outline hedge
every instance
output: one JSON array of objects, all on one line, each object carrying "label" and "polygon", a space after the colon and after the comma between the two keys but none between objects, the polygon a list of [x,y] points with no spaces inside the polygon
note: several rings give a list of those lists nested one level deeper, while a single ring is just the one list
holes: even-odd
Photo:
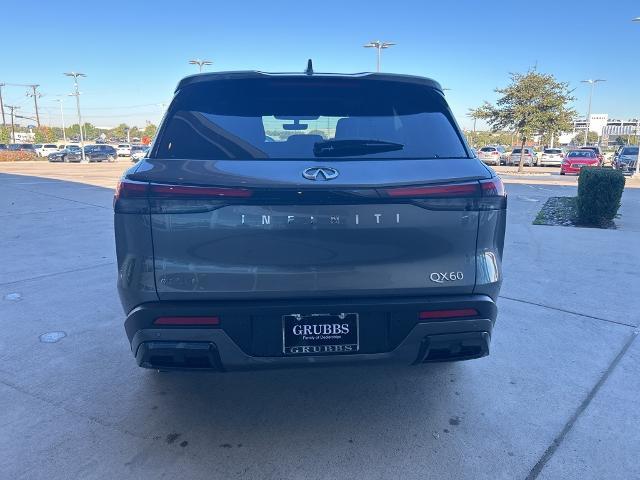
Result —
[{"label": "hedge", "polygon": [[[0,150],[0,162],[28,161],[36,160],[40,159],[35,152],[23,151]],[[45,160],[44,158],[41,159]]]},{"label": "hedge", "polygon": [[578,182],[577,210],[578,220],[581,224],[603,226],[611,223],[618,211],[625,183],[624,175],[618,170],[586,167],[581,169]]}]

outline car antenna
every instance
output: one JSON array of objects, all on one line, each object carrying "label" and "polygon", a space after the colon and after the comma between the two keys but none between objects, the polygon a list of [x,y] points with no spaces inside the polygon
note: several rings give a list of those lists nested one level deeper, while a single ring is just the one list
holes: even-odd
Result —
[{"label": "car antenna", "polygon": [[305,73],[307,75],[313,75],[314,71],[313,70],[312,59],[308,59],[307,66]]}]

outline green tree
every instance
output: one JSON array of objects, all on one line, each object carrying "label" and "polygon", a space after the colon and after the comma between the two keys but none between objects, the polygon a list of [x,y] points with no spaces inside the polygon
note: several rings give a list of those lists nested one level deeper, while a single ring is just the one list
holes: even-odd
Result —
[{"label": "green tree", "polygon": [[48,143],[55,142],[57,138],[55,133],[52,128],[44,126],[38,127],[34,130],[34,139],[36,143]]},{"label": "green tree", "polygon": [[127,129],[129,129],[128,125],[124,123],[122,123],[115,127],[109,131],[109,135],[110,135],[119,139],[126,138],[127,136]]},{"label": "green tree", "polygon": [[146,125],[146,126],[142,132],[142,135],[153,139],[157,131],[157,126],[154,124],[150,123]]},{"label": "green tree", "polygon": [[0,126],[0,143],[7,144],[11,142],[11,134],[10,127],[2,126]]},{"label": "green tree", "polygon": [[507,129],[516,131],[520,137],[521,153],[518,171],[522,173],[524,164],[524,149],[527,139],[535,134],[556,133],[570,129],[572,120],[575,116],[575,111],[567,106],[574,99],[567,83],[557,81],[553,75],[538,73],[534,68],[524,74],[518,73],[511,73],[511,84],[504,88],[499,88],[495,90],[500,96],[495,105],[485,102],[476,112],[480,118],[486,119],[494,131]]},{"label": "green tree", "polygon": [[[585,137],[584,132],[578,132],[571,141],[570,143],[577,146],[585,145]],[[598,142],[599,138],[598,134],[595,132],[589,131],[587,138],[587,144],[592,144]]]}]

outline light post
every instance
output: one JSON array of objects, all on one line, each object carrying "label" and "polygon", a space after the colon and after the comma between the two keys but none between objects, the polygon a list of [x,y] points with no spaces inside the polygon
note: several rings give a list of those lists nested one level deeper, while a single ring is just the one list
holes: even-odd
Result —
[{"label": "light post", "polygon": [[59,103],[60,107],[61,118],[62,124],[63,139],[65,146],[67,142],[65,129],[66,129],[65,125],[63,107],[62,103],[62,99],[56,99],[52,100],[55,101]]},{"label": "light post", "polygon": [[188,63],[193,65],[197,65],[199,68],[199,72],[202,73],[202,70],[203,66],[210,65],[212,64],[212,61],[207,60],[203,60],[198,58],[199,59],[194,59],[189,61]]},{"label": "light post", "polygon": [[81,158],[83,162],[85,161],[84,142],[84,138],[82,124],[82,119],[80,109],[80,103],[79,98],[80,94],[78,86],[78,77],[86,77],[86,75],[82,73],[74,72],[67,72],[63,74],[74,78],[74,93],[68,95],[71,96],[75,96],[76,100],[78,119],[79,123],[80,137]]},{"label": "light post", "polygon": [[396,45],[396,43],[376,40],[377,41],[372,41],[362,46],[365,48],[376,48],[377,52],[377,67],[376,71],[380,73],[381,61],[381,50],[389,48],[391,46]]},{"label": "light post", "polygon": [[[639,178],[640,176],[640,141],[639,143],[638,141],[639,145],[638,155],[636,159],[635,171],[633,175],[634,178]],[[635,17],[632,21],[636,22],[640,22],[640,17]],[[637,128],[636,130],[636,134],[637,138],[639,138],[640,132]]]},{"label": "light post", "polygon": [[586,121],[587,125],[586,127],[584,144],[587,145],[588,143],[588,134],[590,130],[590,117],[591,113],[592,97],[595,84],[597,83],[607,81],[603,79],[588,79],[580,81],[583,83],[588,83],[591,85],[590,90],[588,109],[587,117]]}]

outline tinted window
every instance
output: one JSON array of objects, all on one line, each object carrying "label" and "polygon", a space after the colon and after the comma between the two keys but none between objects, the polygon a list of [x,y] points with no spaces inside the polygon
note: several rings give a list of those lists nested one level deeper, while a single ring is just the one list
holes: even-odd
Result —
[{"label": "tinted window", "polygon": [[[519,154],[521,153],[521,149],[519,148],[517,148],[512,151],[512,154]],[[524,152],[526,156],[527,155],[531,154],[531,153],[530,149],[525,148]]]},{"label": "tinted window", "polygon": [[[338,147],[348,147],[331,156],[366,158],[432,158],[467,157],[466,153],[443,97],[427,87],[401,83],[353,79],[311,77],[283,79],[252,79],[206,82],[189,86],[177,94],[169,110],[154,156],[163,158],[226,159],[313,158],[324,155],[326,142],[345,141]],[[368,140],[394,143],[390,150],[375,152],[361,146]]]},{"label": "tinted window", "polygon": [[575,151],[569,152],[568,157],[573,158],[577,157],[584,158],[595,158],[595,155],[596,156],[594,152],[589,150],[583,150],[579,151]]},{"label": "tinted window", "polygon": [[57,146],[53,144],[46,144],[45,143],[44,148],[57,148]]},{"label": "tinted window", "polygon": [[480,149],[482,150],[480,151],[485,152],[491,152],[496,151],[496,148],[492,147],[484,147]]},{"label": "tinted window", "polygon": [[630,155],[637,156],[639,151],[639,147],[626,147],[622,150],[621,155]]},{"label": "tinted window", "polygon": [[546,149],[545,148],[544,153],[549,154],[562,154],[562,150],[560,149]]}]

